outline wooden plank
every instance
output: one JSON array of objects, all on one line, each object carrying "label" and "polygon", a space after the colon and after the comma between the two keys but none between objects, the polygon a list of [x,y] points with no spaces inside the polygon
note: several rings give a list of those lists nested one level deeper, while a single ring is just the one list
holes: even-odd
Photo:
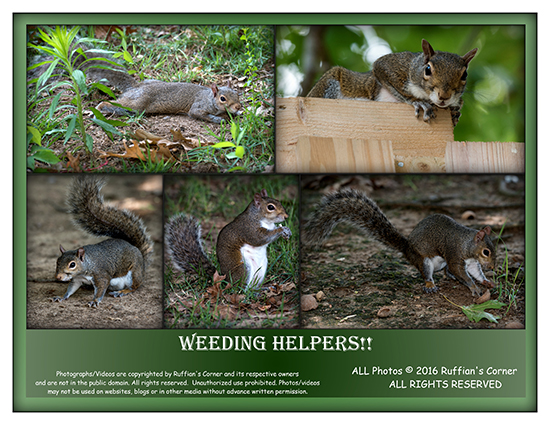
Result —
[{"label": "wooden plank", "polygon": [[372,140],[364,140],[300,136],[298,139],[296,155],[299,166],[300,172],[305,173],[317,172],[322,173],[336,173],[395,172],[394,161],[390,143],[381,142]]},{"label": "wooden plank", "polygon": [[[307,155],[303,158],[309,159],[314,148],[312,140],[327,139],[357,141],[353,151],[356,158],[370,158],[368,163],[377,164],[376,158],[369,156],[369,149],[382,149],[385,153],[389,147],[381,148],[381,143],[392,143],[394,153],[404,158],[421,156],[426,158],[422,163],[430,164],[430,169],[435,169],[436,165],[444,161],[446,143],[454,140],[452,123],[448,111],[438,111],[438,117],[429,124],[415,117],[413,108],[407,104],[348,100],[340,100],[309,98],[278,98],[276,106],[276,172],[307,172],[308,166],[303,166],[298,158],[298,149]],[[366,169],[357,159],[354,164],[349,164],[348,171],[355,169]],[[361,153],[361,144],[365,141],[376,143],[372,145],[364,145],[365,151]],[[384,164],[382,168],[386,167],[386,158],[379,158]],[[301,142],[309,145],[299,148]],[[440,159],[430,161],[433,156]],[[374,172],[375,169],[368,170],[364,172]],[[315,164],[322,165],[317,160]]]},{"label": "wooden plank", "polygon": [[524,173],[525,169],[525,160],[524,143],[506,142],[450,142],[447,146],[447,150],[445,160],[447,172],[458,173]]},{"label": "wooden plank", "polygon": [[419,156],[412,156],[394,155],[395,169],[397,173],[442,173],[446,172],[445,157],[425,156],[426,157]]}]

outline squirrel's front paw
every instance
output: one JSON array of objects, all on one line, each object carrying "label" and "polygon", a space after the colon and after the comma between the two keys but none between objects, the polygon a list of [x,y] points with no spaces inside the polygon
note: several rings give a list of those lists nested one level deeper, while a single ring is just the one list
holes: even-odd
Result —
[{"label": "squirrel's front paw", "polygon": [[431,119],[436,117],[436,113],[432,105],[426,102],[419,101],[415,101],[411,104],[414,106],[415,110],[415,117],[419,118],[420,111],[421,107],[423,111],[423,120],[426,122],[430,122],[430,118]]},{"label": "squirrel's front paw", "polygon": [[93,307],[97,308],[99,306],[99,302],[97,301],[90,301],[88,304],[89,307]]},{"label": "squirrel's front paw", "polygon": [[54,297],[50,299],[53,302],[62,302],[65,298],[57,296],[54,296]]},{"label": "squirrel's front paw", "polygon": [[287,227],[283,227],[282,230],[284,231],[280,234],[286,239],[289,239],[292,235],[292,234],[291,230]]}]

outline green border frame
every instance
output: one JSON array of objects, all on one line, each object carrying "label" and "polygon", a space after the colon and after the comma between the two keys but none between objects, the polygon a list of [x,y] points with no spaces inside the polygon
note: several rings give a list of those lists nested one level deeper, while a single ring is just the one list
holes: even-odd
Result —
[{"label": "green border frame", "polygon": [[[537,364],[536,349],[537,314],[536,289],[526,292],[526,329],[513,332],[525,332],[526,378],[526,394],[524,398],[420,398],[216,398],[215,410],[211,398],[205,397],[184,401],[177,398],[96,398],[84,399],[26,398],[26,360],[27,338],[29,332],[26,328],[26,152],[25,61],[26,25],[53,24],[140,24],[144,25],[177,23],[182,24],[245,24],[250,25],[327,24],[340,25],[344,24],[473,25],[525,25],[526,49],[525,83],[526,87],[525,118],[526,122],[526,271],[530,282],[536,282],[536,259],[537,225],[536,207],[537,171],[536,167],[537,137],[536,105],[537,97],[537,14],[279,14],[238,14],[13,14],[14,61],[14,165],[13,169],[14,215],[13,349],[14,361],[13,368],[14,380],[13,384],[14,410],[19,411],[283,411],[536,411]],[[148,332],[144,331],[116,331],[121,332]],[[187,409],[188,401],[193,406]]]}]

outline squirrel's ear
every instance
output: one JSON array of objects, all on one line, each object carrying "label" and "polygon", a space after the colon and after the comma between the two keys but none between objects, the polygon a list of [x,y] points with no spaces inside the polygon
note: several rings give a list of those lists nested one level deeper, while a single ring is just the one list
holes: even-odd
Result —
[{"label": "squirrel's ear", "polygon": [[60,243],[59,247],[60,251],[62,254],[66,251],[62,246]]},{"label": "squirrel's ear", "polygon": [[215,96],[217,95],[218,89],[217,85],[213,83],[212,85],[211,83],[211,88]]},{"label": "squirrel's ear", "polygon": [[468,66],[469,62],[473,59],[476,54],[478,49],[476,48],[470,51],[463,56],[462,57],[465,62],[465,66]]},{"label": "squirrel's ear", "polygon": [[77,255],[81,262],[82,261],[83,261],[84,256],[85,252],[84,248],[79,248],[77,251]]},{"label": "squirrel's ear", "polygon": [[261,203],[261,194],[257,193],[255,193],[254,196],[254,202],[256,207],[260,207]]},{"label": "squirrel's ear", "polygon": [[422,51],[423,49],[425,63],[427,63],[431,58],[431,57],[435,55],[435,52],[429,42],[424,39],[422,39]]},{"label": "squirrel's ear", "polygon": [[268,197],[268,194],[266,189],[262,189],[261,192],[262,197]]},{"label": "squirrel's ear", "polygon": [[477,243],[481,242],[484,238],[485,236],[489,236],[491,232],[491,228],[488,226],[485,227],[477,232],[474,239],[476,243]]}]

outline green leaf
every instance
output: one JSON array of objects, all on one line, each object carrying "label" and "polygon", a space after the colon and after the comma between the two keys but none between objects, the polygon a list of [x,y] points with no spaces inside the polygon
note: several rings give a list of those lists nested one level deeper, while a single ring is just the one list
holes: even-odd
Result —
[{"label": "green leaf", "polygon": [[88,90],[86,84],[85,76],[83,72],[79,70],[74,70],[72,74],[72,76],[78,87],[82,93],[87,94]]},{"label": "green leaf", "polygon": [[91,121],[95,123],[105,130],[106,132],[115,134],[119,135],[123,135],[114,126],[108,123],[97,118],[92,118]]},{"label": "green leaf", "polygon": [[468,318],[471,321],[475,321],[476,323],[483,319],[487,319],[491,322],[497,323],[500,318],[499,316],[495,316],[485,311],[485,309],[499,309],[507,305],[503,303],[495,300],[490,300],[486,302],[478,305],[462,306],[461,308],[463,312]]},{"label": "green leaf", "polygon": [[[111,125],[112,126],[126,126],[130,125],[129,123],[118,120],[108,119],[97,109],[93,107],[90,107],[90,109],[94,115],[97,119],[98,120]],[[102,124],[97,123],[100,125]]]},{"label": "green leaf", "polygon": [[41,146],[41,134],[39,130],[32,126],[27,126],[27,132],[31,134],[32,136],[32,138],[30,142],[38,145]]},{"label": "green leaf", "polygon": [[124,51],[123,53],[123,57],[125,61],[131,64],[133,64],[133,60],[129,52],[128,51]]},{"label": "green leaf", "polygon": [[91,86],[95,87],[99,90],[105,93],[111,97],[114,98],[116,98],[116,96],[110,88],[101,83],[96,82],[92,82],[94,83],[91,83]]},{"label": "green leaf", "polygon": [[88,134],[86,134],[86,147],[88,151],[88,152],[92,152],[93,146],[93,138]]},{"label": "green leaf", "polygon": [[220,142],[212,146],[214,148],[221,148],[232,147],[236,147],[234,143],[226,141],[224,142]]},{"label": "green leaf", "polygon": [[50,164],[54,164],[59,162],[60,160],[53,152],[52,150],[45,148],[39,147],[35,147],[37,148],[33,149],[33,153],[32,157],[36,160]]},{"label": "green leaf", "polygon": [[40,87],[44,85],[48,80],[51,76],[54,70],[59,62],[59,59],[56,59],[51,62],[51,64],[45,72],[38,78],[37,85]]},{"label": "green leaf", "polygon": [[242,159],[244,155],[244,151],[245,151],[243,146],[237,146],[235,152],[235,154],[237,157]]},{"label": "green leaf", "polygon": [[69,140],[73,133],[76,125],[76,121],[77,117],[75,114],[73,114],[70,121],[69,122],[65,136],[64,140],[64,144],[65,143]]},{"label": "green leaf", "polygon": [[57,107],[59,103],[60,98],[63,92],[60,92],[53,98],[50,106],[48,112],[49,118],[50,120],[54,118],[53,117],[57,109]]}]

